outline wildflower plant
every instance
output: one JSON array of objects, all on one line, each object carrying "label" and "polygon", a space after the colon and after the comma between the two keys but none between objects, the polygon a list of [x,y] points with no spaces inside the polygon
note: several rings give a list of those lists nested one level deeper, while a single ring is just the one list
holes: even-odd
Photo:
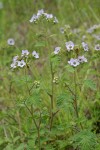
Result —
[{"label": "wildflower plant", "polygon": [[[99,112],[94,112],[93,107],[98,108],[98,100],[100,97],[99,91],[98,90],[100,86],[98,85],[99,77],[98,68],[96,68],[96,62],[98,66],[98,56],[100,48],[99,42],[95,45],[91,52],[91,47],[84,37],[84,42],[79,39],[77,43],[76,33],[78,30],[73,31],[69,25],[65,25],[64,27],[60,27],[58,19],[52,14],[46,13],[43,9],[39,9],[37,13],[32,16],[29,21],[30,30],[34,31],[34,35],[32,40],[34,44],[31,46],[23,49],[19,47],[18,50],[18,54],[13,55],[9,65],[10,71],[9,76],[10,82],[10,86],[9,91],[10,99],[13,103],[13,107],[5,113],[5,119],[3,123],[4,125],[7,119],[7,124],[11,124],[10,128],[4,126],[3,130],[7,140],[10,136],[9,140],[5,141],[6,149],[8,148],[17,150],[20,149],[49,150],[64,150],[68,149],[91,150],[97,149],[99,144],[94,123],[98,118],[90,119],[94,116]],[[85,32],[88,34],[92,33],[96,28],[100,28],[98,25],[90,28]],[[10,45],[14,45],[15,43],[12,38],[11,40],[6,42]],[[35,33],[36,26],[37,27],[38,29],[38,33]],[[93,73],[95,68],[97,74]],[[96,57],[89,55],[95,54]],[[92,56],[95,60],[90,59]],[[97,95],[97,99],[95,99],[95,95]],[[38,26],[39,24],[40,28]],[[60,29],[61,33],[59,31]]]}]

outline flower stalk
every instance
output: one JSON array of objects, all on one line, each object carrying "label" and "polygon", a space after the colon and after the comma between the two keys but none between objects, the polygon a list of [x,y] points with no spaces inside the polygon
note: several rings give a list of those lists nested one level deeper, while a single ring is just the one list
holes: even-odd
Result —
[{"label": "flower stalk", "polygon": [[50,95],[51,101],[50,114],[50,130],[51,132],[53,121],[54,115],[53,111],[54,107],[54,82],[53,84],[54,75],[52,63],[50,63],[51,75],[51,97]]}]

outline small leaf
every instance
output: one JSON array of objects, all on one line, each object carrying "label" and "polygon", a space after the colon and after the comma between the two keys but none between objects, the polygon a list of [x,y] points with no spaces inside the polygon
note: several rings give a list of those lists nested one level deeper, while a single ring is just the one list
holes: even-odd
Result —
[{"label": "small leaf", "polygon": [[89,79],[85,80],[84,83],[85,87],[90,88],[92,90],[96,90],[96,84],[94,83],[95,82]]},{"label": "small leaf", "polygon": [[24,150],[26,147],[25,143],[21,143],[15,150]]},{"label": "small leaf", "polygon": [[45,47],[45,42],[37,42],[35,45],[35,47]]},{"label": "small leaf", "polygon": [[72,66],[68,65],[64,67],[66,68],[66,70],[71,73],[74,73],[74,68]]}]

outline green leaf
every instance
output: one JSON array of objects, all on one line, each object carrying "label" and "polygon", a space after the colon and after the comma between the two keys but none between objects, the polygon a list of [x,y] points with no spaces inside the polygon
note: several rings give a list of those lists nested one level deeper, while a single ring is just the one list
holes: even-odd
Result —
[{"label": "green leaf", "polygon": [[77,147],[81,149],[79,150],[95,150],[95,149],[97,145],[97,139],[96,135],[92,132],[88,130],[84,130],[78,133],[72,137],[73,145],[76,149]]},{"label": "green leaf", "polygon": [[6,146],[7,147],[2,150],[13,150],[13,144],[9,144]]},{"label": "green leaf", "polygon": [[96,90],[96,85],[93,80],[88,79],[87,78],[84,82],[85,87],[90,88],[92,90]]},{"label": "green leaf", "polygon": [[35,45],[35,47],[45,47],[45,42],[37,42]]},{"label": "green leaf", "polygon": [[13,141],[14,143],[20,139],[20,136],[18,136],[14,138]]},{"label": "green leaf", "polygon": [[65,67],[68,72],[73,73],[74,73],[74,68],[72,66],[68,65],[65,66]]},{"label": "green leaf", "polygon": [[21,143],[15,150],[24,150],[25,149],[27,145],[25,143]]},{"label": "green leaf", "polygon": [[34,89],[33,93],[31,94],[33,95],[31,95],[27,98],[26,103],[28,105],[34,105],[36,107],[42,107],[42,100],[40,96],[39,90],[37,88],[36,90]]},{"label": "green leaf", "polygon": [[65,105],[65,103],[70,103],[72,99],[71,95],[68,93],[64,93],[60,94],[57,98],[57,105],[60,106]]}]

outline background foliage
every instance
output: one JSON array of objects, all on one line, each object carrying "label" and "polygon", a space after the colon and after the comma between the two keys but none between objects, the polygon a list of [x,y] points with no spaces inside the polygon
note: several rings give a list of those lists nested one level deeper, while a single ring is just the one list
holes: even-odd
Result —
[{"label": "background foliage", "polygon": [[[0,150],[39,150],[39,137],[37,133],[39,129],[41,150],[99,150],[100,148],[99,138],[100,126],[100,75],[100,51],[96,52],[94,49],[95,44],[100,44],[100,40],[94,39],[92,35],[87,33],[87,29],[96,24],[100,24],[100,0],[83,0],[85,1],[77,0],[33,0],[0,0],[3,4],[3,8],[0,8]],[[73,104],[74,95],[73,94],[75,88],[74,75],[74,69],[66,63],[71,56],[65,52],[65,42],[68,41],[67,33],[72,33],[68,38],[80,46],[84,34],[86,37],[86,41],[89,45],[89,52],[85,54],[88,59],[88,63],[81,66],[76,71],[77,75],[76,79],[77,83],[77,93],[79,118],[76,116]],[[25,68],[14,71],[11,70],[10,65],[14,56],[21,53],[22,49],[28,49],[31,53],[34,49],[42,56],[37,60],[32,60],[30,64],[30,68]],[[55,25],[51,23],[41,21],[41,22],[34,24],[30,24],[29,20],[33,14],[35,14],[39,9],[43,9],[47,12],[55,15],[59,21],[59,23]],[[53,55],[54,48],[58,46],[62,47],[62,53],[56,56]],[[57,78],[53,91],[51,90],[52,86],[51,81],[53,72],[54,70],[54,74]],[[16,41],[14,46],[9,46],[7,42],[8,38],[12,38]],[[55,117],[53,121],[52,130],[49,130],[49,121],[54,113]],[[50,100],[53,95],[54,97],[54,107],[51,112],[51,107]],[[62,34],[59,29],[64,26],[66,33]],[[35,118],[36,123],[41,125],[38,130],[34,124],[34,118]],[[100,34],[100,28],[95,30],[93,34]],[[81,47],[80,49],[80,54],[84,53]],[[66,28],[66,25],[70,25],[71,29]],[[50,61],[53,65],[53,70],[50,65]],[[39,86],[38,84],[34,81],[39,81]]]}]

